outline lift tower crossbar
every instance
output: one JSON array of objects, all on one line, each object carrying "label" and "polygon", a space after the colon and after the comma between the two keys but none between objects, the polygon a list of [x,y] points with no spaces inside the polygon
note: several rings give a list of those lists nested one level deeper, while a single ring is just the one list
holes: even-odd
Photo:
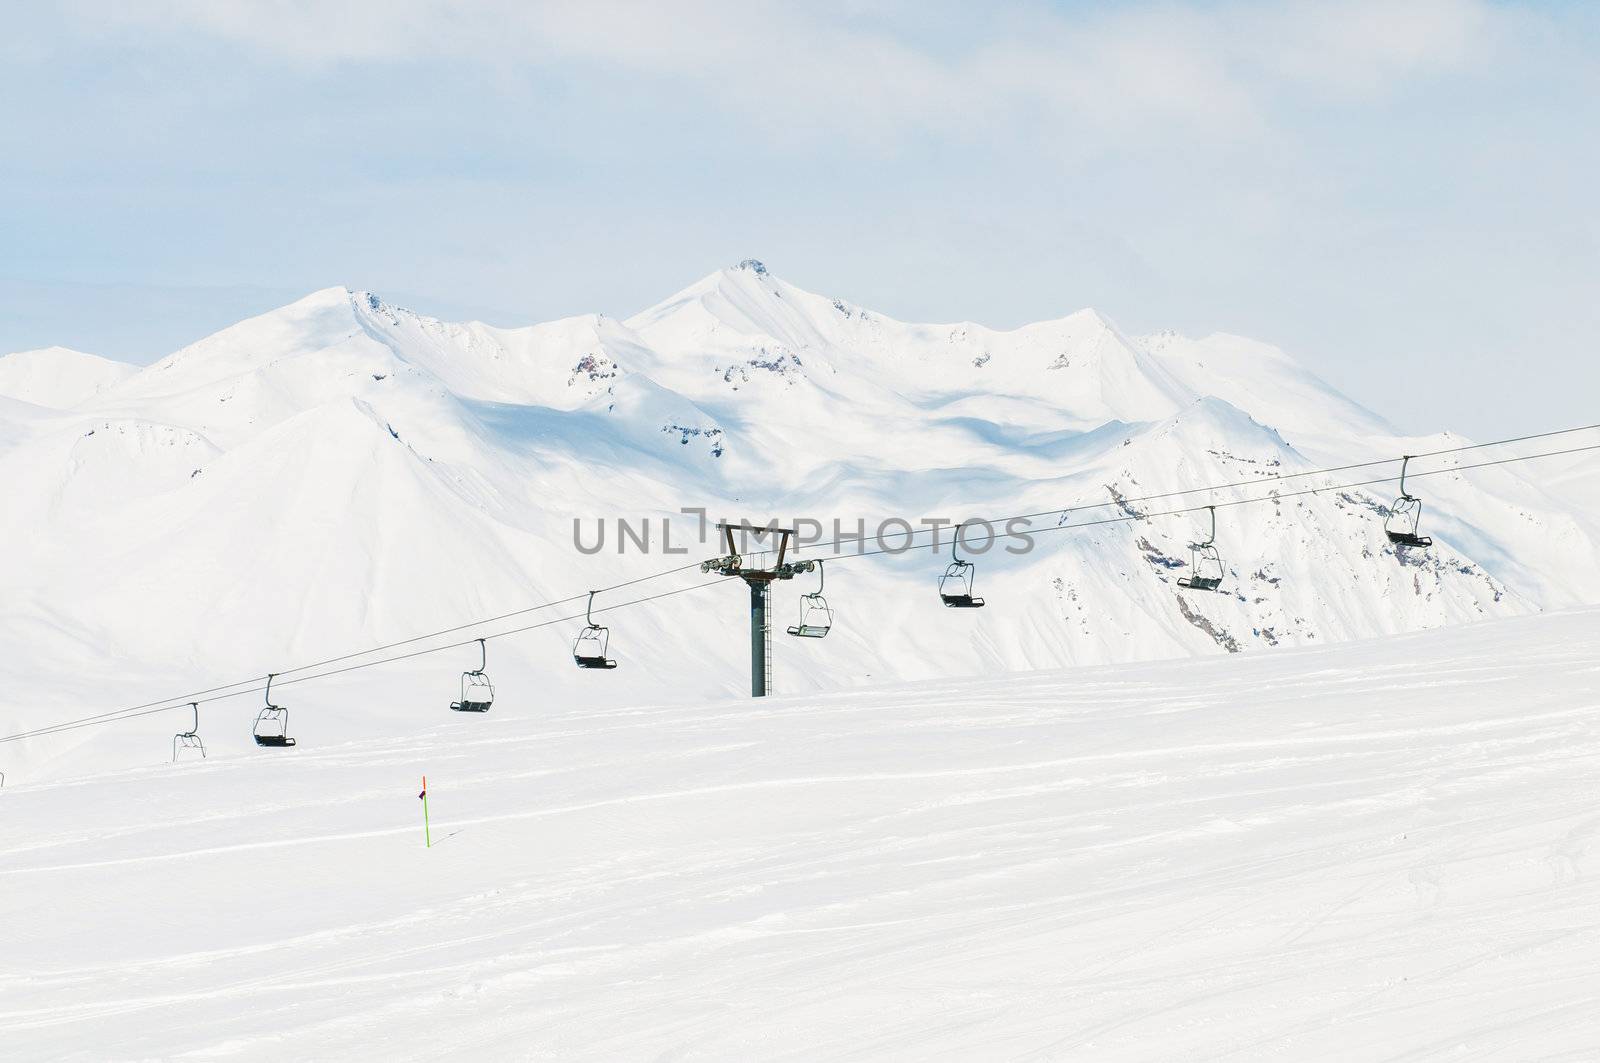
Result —
[{"label": "lift tower crossbar", "polygon": [[[789,541],[796,533],[794,529],[781,529],[774,525],[765,527],[746,523],[734,524],[720,523],[715,526],[723,532],[727,555],[704,562],[701,566],[703,572],[740,577],[750,589],[751,689],[753,698],[768,695],[771,672],[771,617],[770,586],[773,581],[793,579],[799,573],[813,571],[815,561],[785,561]],[[769,532],[776,537],[775,559],[770,567],[748,566],[740,553],[734,537],[735,531],[752,533],[758,537]]]}]

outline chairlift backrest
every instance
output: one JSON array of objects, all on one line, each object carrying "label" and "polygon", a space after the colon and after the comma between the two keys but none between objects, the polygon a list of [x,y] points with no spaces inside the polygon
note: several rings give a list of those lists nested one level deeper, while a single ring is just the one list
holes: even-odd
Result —
[{"label": "chairlift backrest", "polygon": [[575,644],[575,656],[587,658],[603,658],[607,652],[609,639],[609,628],[594,625],[586,626],[580,633]]},{"label": "chairlift backrest", "polygon": [[833,611],[829,605],[820,593],[810,593],[802,596],[800,600],[800,619],[802,624],[816,626],[830,626],[833,618]]},{"label": "chairlift backrest", "polygon": [[1220,579],[1224,574],[1224,563],[1217,548],[1211,543],[1191,544],[1191,569],[1194,575],[1210,579]]},{"label": "chairlift backrest", "polygon": [[965,561],[954,561],[948,565],[944,573],[939,580],[941,595],[970,594],[975,580],[975,565]]},{"label": "chairlift backrest", "polygon": [[1414,530],[1420,521],[1422,506],[1420,499],[1409,495],[1401,495],[1390,507],[1388,521],[1400,521],[1409,526]]}]

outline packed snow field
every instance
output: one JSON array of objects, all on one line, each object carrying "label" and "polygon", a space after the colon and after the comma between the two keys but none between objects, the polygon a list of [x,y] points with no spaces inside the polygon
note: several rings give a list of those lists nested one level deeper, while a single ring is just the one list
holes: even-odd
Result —
[{"label": "packed snow field", "polygon": [[[1600,611],[1584,609],[1318,648],[773,698],[630,708],[552,707],[511,686],[487,717],[440,714],[431,729],[274,751],[221,747],[209,759],[10,787],[0,794],[1,1054],[7,1059],[293,1058],[446,1059],[1592,1059],[1600,1040]],[[434,847],[424,849],[418,783],[428,774]]]}]

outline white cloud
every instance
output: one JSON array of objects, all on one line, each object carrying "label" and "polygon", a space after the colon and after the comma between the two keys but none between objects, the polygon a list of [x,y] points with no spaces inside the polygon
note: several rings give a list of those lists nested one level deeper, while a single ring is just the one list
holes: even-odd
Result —
[{"label": "white cloud", "polygon": [[782,136],[828,131],[892,138],[909,131],[969,131],[1015,118],[1132,137],[1147,130],[1246,133],[1258,129],[1285,94],[1306,92],[1351,101],[1378,100],[1411,77],[1459,68],[1479,58],[1503,13],[1478,0],[1338,0],[1326,3],[1172,3],[1063,12],[1046,6],[945,7],[887,2],[869,5],[790,5],[761,0],[689,0],[671,5],[604,0],[580,4],[478,0],[147,0],[139,4],[76,0],[82,24],[133,25],[160,32],[203,33],[303,63],[334,64],[443,59],[505,71],[565,66],[591,77],[639,76],[693,89],[693,103],[739,111]]},{"label": "white cloud", "polygon": [[1399,81],[1415,75],[1450,69],[1483,59],[1493,41],[1495,23],[1511,17],[1480,3],[1457,0],[1412,0],[1406,4],[1380,0],[1349,0],[1335,5],[1301,4],[1286,8],[1266,20],[1267,36],[1254,61],[1266,71],[1332,94],[1379,95]]}]

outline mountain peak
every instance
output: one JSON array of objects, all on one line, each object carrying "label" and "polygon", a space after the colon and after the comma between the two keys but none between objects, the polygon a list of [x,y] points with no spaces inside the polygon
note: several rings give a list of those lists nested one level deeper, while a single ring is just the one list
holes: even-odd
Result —
[{"label": "mountain peak", "polygon": [[628,318],[625,323],[632,329],[645,329],[686,311],[697,318],[697,324],[707,324],[711,319],[737,318],[736,327],[742,331],[757,331],[772,322],[766,320],[771,313],[786,314],[785,295],[804,294],[771,273],[762,261],[748,257],[735,265],[718,270],[656,304]]},{"label": "mountain peak", "polygon": [[51,408],[71,407],[115,386],[138,372],[137,366],[60,346],[52,346],[0,356],[0,395]]},{"label": "mountain peak", "polygon": [[[297,299],[276,309],[280,311],[296,307],[310,307],[332,305],[350,301],[358,297],[358,293],[346,286],[334,285],[312,291]],[[272,313],[277,311],[266,311]]]}]

